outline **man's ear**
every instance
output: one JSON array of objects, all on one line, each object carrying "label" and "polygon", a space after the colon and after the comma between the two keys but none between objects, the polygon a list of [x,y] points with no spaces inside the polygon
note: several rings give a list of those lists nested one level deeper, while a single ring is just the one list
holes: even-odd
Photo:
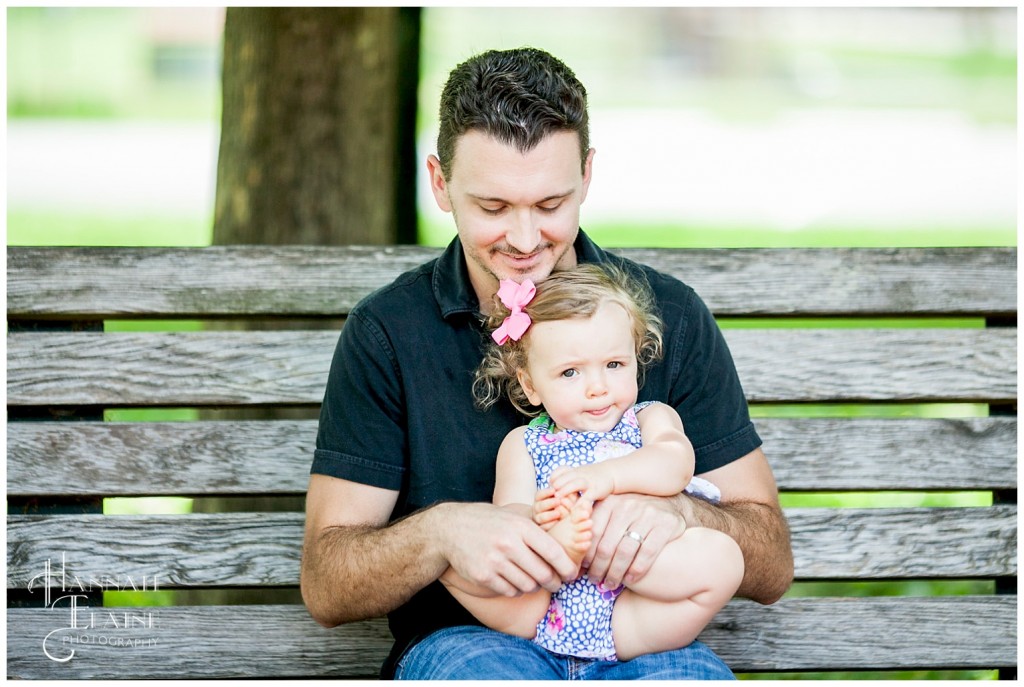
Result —
[{"label": "man's ear", "polygon": [[541,400],[532,383],[529,373],[522,369],[517,372],[517,379],[527,398],[532,405],[537,406],[542,406]]},{"label": "man's ear", "polygon": [[581,205],[586,198],[592,178],[593,162],[594,157],[596,154],[596,148],[590,148],[585,159],[583,170],[583,177],[582,192],[580,201]]},{"label": "man's ear", "polygon": [[440,161],[436,155],[429,155],[427,159],[427,166],[430,183],[430,187],[436,202],[440,209],[445,212],[451,212],[452,210],[450,199],[448,194],[447,183],[442,170]]}]

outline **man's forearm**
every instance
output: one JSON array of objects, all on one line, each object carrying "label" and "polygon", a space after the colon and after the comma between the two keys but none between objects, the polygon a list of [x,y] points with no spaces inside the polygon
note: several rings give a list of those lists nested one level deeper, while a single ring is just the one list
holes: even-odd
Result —
[{"label": "man's forearm", "polygon": [[745,573],[737,595],[765,604],[773,603],[787,591],[793,580],[793,562],[788,525],[780,509],[771,505],[754,502],[714,504],[686,495],[679,495],[680,510],[688,526],[700,526],[718,530],[730,535],[739,545],[744,555]]},{"label": "man's forearm", "polygon": [[301,571],[301,586],[303,598],[311,614],[318,623],[330,627],[343,623],[379,616],[396,608],[407,601],[418,591],[438,578],[447,567],[447,562],[432,544],[430,520],[436,515],[434,507],[381,528],[366,526],[343,526],[329,527],[309,535],[304,547]]}]

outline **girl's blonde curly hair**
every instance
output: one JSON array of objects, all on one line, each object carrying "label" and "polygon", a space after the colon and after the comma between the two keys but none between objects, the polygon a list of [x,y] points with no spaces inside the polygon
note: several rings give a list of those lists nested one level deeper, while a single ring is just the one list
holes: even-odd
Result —
[{"label": "girl's blonde curly hair", "polygon": [[[645,367],[659,359],[662,353],[662,320],[656,315],[653,294],[645,280],[630,275],[622,268],[612,263],[583,264],[569,270],[555,272],[537,285],[535,296],[523,310],[531,318],[531,323],[589,318],[606,302],[616,303],[623,307],[630,317],[641,384]],[[483,361],[475,372],[473,392],[477,406],[482,409],[488,408],[505,395],[522,414],[533,417],[540,413],[540,408],[531,405],[517,379],[517,372],[527,366],[530,334],[529,328],[519,341],[509,340],[500,347],[489,338]],[[497,329],[511,312],[495,295],[493,313],[485,319],[484,325],[488,332]]]}]

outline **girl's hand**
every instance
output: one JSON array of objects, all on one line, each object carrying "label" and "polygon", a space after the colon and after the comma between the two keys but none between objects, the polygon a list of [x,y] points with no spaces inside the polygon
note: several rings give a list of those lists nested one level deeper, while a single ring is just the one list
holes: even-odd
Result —
[{"label": "girl's hand", "polygon": [[598,464],[572,468],[562,467],[555,470],[552,474],[548,484],[555,489],[555,496],[562,497],[579,494],[580,497],[593,503],[604,499],[614,492],[614,482],[610,473]]}]

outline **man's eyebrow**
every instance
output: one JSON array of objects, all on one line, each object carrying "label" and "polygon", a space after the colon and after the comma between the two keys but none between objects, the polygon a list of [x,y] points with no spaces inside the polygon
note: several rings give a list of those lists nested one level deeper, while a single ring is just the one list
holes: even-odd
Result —
[{"label": "man's eyebrow", "polygon": [[[467,192],[467,195],[471,198],[479,202],[496,202],[508,204],[507,200],[500,197],[483,196],[471,192]],[[553,194],[546,197],[538,201],[534,204],[538,204],[548,202],[565,198],[573,194],[572,190],[566,192]]]}]

